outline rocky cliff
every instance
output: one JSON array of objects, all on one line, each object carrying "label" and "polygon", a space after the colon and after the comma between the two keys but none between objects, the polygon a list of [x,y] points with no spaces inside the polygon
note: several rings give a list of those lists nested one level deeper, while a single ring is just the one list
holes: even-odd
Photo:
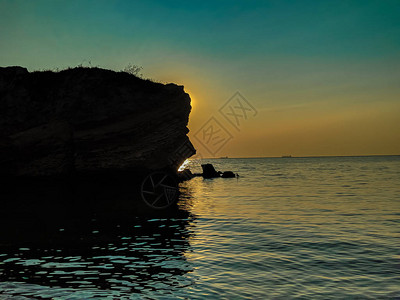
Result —
[{"label": "rocky cliff", "polygon": [[162,84],[138,78],[131,74],[96,68],[75,68],[57,72],[46,71],[29,73],[25,68],[19,67],[0,68],[0,176],[50,176],[74,173],[97,173],[118,170],[128,170],[137,168],[156,169],[171,168],[176,169],[179,164],[196,152],[187,136],[188,130],[186,126],[191,109],[189,96],[182,87],[174,84]]}]

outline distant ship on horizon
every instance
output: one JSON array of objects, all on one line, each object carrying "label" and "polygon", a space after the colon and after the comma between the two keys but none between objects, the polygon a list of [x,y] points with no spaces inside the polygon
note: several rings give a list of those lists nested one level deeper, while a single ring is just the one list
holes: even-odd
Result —
[{"label": "distant ship on horizon", "polygon": [[222,159],[227,159],[228,157],[229,156],[225,156],[221,157],[218,158]]},{"label": "distant ship on horizon", "polygon": [[290,155],[284,155],[280,157],[284,158],[292,158],[292,156]]}]

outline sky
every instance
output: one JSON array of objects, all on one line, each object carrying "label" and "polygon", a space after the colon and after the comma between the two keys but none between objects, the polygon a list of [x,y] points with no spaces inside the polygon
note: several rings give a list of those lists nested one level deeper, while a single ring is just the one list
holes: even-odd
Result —
[{"label": "sky", "polygon": [[234,157],[352,155],[400,155],[400,1],[308,1],[304,0],[248,1],[179,1],[87,0],[49,1],[0,0],[0,66],[20,65],[35,70],[63,68],[81,65],[121,70],[130,64],[141,66],[143,77],[164,83],[172,82],[183,86],[192,99],[192,110],[189,123],[189,136],[197,149],[199,157]]}]

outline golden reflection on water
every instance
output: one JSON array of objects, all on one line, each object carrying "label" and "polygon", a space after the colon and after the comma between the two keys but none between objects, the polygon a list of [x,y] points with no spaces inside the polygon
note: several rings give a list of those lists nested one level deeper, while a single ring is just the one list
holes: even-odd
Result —
[{"label": "golden reflection on water", "polygon": [[[2,220],[0,250],[0,292],[18,296],[57,295],[91,295],[120,297],[124,296],[158,298],[213,298],[255,299],[297,297],[310,298],[363,298],[366,294],[372,298],[394,298],[400,291],[398,287],[398,225],[400,221],[400,189],[396,179],[400,177],[400,158],[312,158],[306,159],[228,159],[203,161],[213,163],[217,170],[239,172],[240,178],[228,178],[205,179],[198,177],[180,184],[181,193],[178,208],[157,217],[132,217],[122,218],[119,214],[112,219],[84,218],[84,223],[77,223],[68,216],[67,221],[55,220],[53,226],[44,226],[40,222],[33,227],[30,220],[24,226]],[[190,167],[194,173],[202,170],[198,162]]]},{"label": "golden reflection on water", "polygon": [[[241,159],[203,160],[203,163],[213,163],[217,170],[225,171],[230,170],[241,175],[238,179],[205,179],[198,177],[181,184],[182,198],[179,204],[196,216],[192,225],[194,234],[190,237],[191,251],[185,253],[186,259],[194,264],[194,274],[199,278],[194,289],[200,292],[206,290],[212,292],[223,291],[227,295],[245,297],[250,290],[253,298],[271,296],[282,297],[288,290],[290,295],[306,297],[324,296],[347,297],[394,295],[400,291],[395,287],[398,227],[400,220],[400,188],[395,182],[400,176],[400,158],[389,158],[355,158],[295,159],[286,160],[276,159]],[[193,172],[199,172],[199,164],[192,165]],[[297,288],[300,284],[303,288],[301,294]]]}]

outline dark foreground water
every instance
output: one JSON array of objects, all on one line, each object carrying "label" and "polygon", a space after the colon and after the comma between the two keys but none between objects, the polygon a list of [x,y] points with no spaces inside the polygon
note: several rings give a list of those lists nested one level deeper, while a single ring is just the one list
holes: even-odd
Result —
[{"label": "dark foreground water", "polygon": [[[303,299],[400,299],[400,156],[380,157],[226,159],[210,160],[219,170],[231,170],[240,173],[240,179],[195,179],[181,184],[182,195],[177,208],[166,213],[149,215],[76,216],[57,218],[18,217],[18,213],[11,217],[0,219],[0,299],[84,299],[96,297],[103,299]],[[199,161],[193,161],[192,170],[199,171]]]}]

